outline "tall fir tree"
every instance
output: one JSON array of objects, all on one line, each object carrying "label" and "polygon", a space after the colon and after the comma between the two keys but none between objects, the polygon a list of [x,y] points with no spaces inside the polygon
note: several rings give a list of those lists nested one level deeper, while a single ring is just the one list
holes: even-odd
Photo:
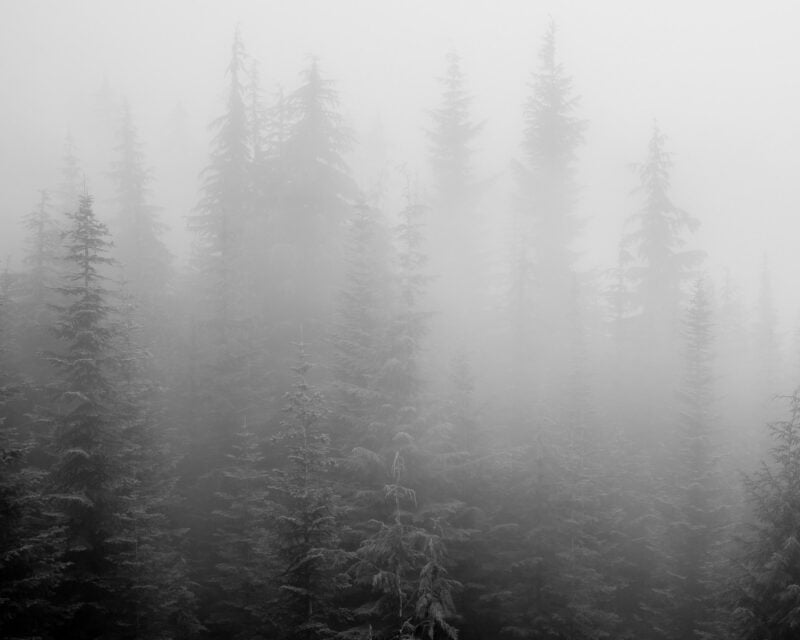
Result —
[{"label": "tall fir tree", "polygon": [[577,152],[583,141],[584,122],[575,116],[578,99],[573,93],[572,82],[557,58],[556,27],[551,21],[539,52],[539,66],[530,85],[531,93],[524,107],[523,161],[517,164],[518,199],[515,224],[516,244],[512,258],[511,310],[515,344],[528,350],[519,353],[527,363],[519,373],[520,395],[548,405],[558,400],[563,391],[561,387],[569,375],[570,349],[575,341],[569,330],[574,323],[565,321],[576,307],[575,264],[574,243],[580,227],[576,211],[578,188],[576,182]]},{"label": "tall fir tree", "polygon": [[56,635],[78,638],[110,637],[134,637],[138,634],[136,600],[126,569],[137,553],[136,519],[131,488],[135,481],[136,444],[131,438],[128,410],[119,383],[120,356],[116,349],[115,312],[103,272],[114,261],[107,255],[111,245],[106,227],[94,215],[91,196],[83,195],[77,211],[68,215],[69,225],[65,232],[66,270],[59,292],[65,301],[58,307],[55,329],[64,349],[48,358],[58,372],[57,395],[54,406],[54,461],[50,480],[52,499],[62,514],[65,543],[62,560],[68,564],[56,596],[64,605],[67,613]]},{"label": "tall fir tree", "polygon": [[157,218],[157,208],[151,204],[150,184],[152,177],[145,167],[142,147],[129,105],[125,103],[123,107],[118,132],[117,158],[112,167],[111,176],[115,189],[115,201],[117,212],[115,223],[115,257],[121,265],[128,291],[133,295],[138,309],[148,317],[142,319],[150,331],[154,330],[164,311],[164,302],[169,276],[169,253],[162,239],[164,228]]},{"label": "tall fir tree", "polygon": [[706,285],[701,279],[694,286],[685,320],[685,355],[683,384],[679,392],[681,408],[675,440],[673,475],[669,483],[671,490],[665,501],[668,506],[666,532],[669,551],[669,573],[671,585],[670,637],[679,638],[699,637],[706,638],[721,637],[722,624],[719,608],[719,584],[723,583],[718,572],[724,522],[722,515],[723,501],[718,478],[717,453],[721,446],[714,433],[714,339],[711,315],[711,303]]},{"label": "tall fir tree", "polygon": [[670,196],[671,176],[673,164],[671,155],[666,149],[666,137],[654,122],[645,161],[637,166],[639,185],[635,191],[642,199],[642,206],[628,221],[634,228],[624,241],[634,260],[628,271],[642,335],[647,342],[660,345],[663,352],[671,353],[679,333],[680,310],[685,299],[685,287],[693,275],[693,270],[703,258],[702,252],[686,250],[687,234],[697,230],[699,222],[673,203]]},{"label": "tall fir tree", "polygon": [[347,224],[345,252],[346,271],[337,307],[336,322],[332,333],[333,353],[333,383],[336,389],[333,397],[336,407],[336,443],[341,446],[356,446],[377,447],[381,436],[376,417],[376,408],[385,402],[378,383],[380,371],[386,355],[386,341],[390,312],[390,292],[386,285],[389,278],[387,255],[391,247],[390,240],[379,210],[361,200],[354,206],[352,215]]},{"label": "tall fir tree", "polygon": [[446,55],[444,74],[439,79],[441,94],[438,106],[429,112],[430,121],[426,132],[429,144],[428,150],[432,171],[432,185],[425,234],[429,244],[430,273],[435,276],[428,288],[429,304],[437,313],[430,323],[430,341],[435,342],[449,358],[458,352],[468,353],[476,350],[469,337],[480,330],[482,316],[477,310],[485,308],[488,287],[485,258],[480,245],[481,232],[480,200],[486,187],[477,179],[475,165],[476,144],[484,123],[474,121],[472,113],[472,97],[468,91],[460,57],[454,50]]},{"label": "tall fir tree", "polygon": [[76,144],[71,134],[67,134],[64,143],[61,171],[61,179],[55,195],[56,205],[59,214],[75,211],[79,204],[79,197],[82,192],[83,180],[83,175],[77,155]]},{"label": "tall fir tree", "polygon": [[772,445],[768,462],[763,463],[761,469],[746,478],[745,485],[752,510],[749,535],[745,538],[741,551],[741,566],[739,574],[732,585],[733,625],[731,636],[744,640],[763,639],[788,640],[796,636],[800,625],[800,546],[797,536],[798,522],[800,522],[800,395],[796,393],[788,398],[789,414],[786,419],[768,424]]},{"label": "tall fir tree", "polygon": [[288,123],[282,174],[283,179],[280,218],[277,223],[277,240],[287,245],[286,286],[291,292],[286,307],[289,314],[286,327],[295,327],[301,323],[310,341],[317,342],[334,309],[334,295],[340,285],[343,272],[342,253],[343,226],[348,213],[348,204],[357,198],[358,192],[344,156],[354,142],[352,135],[339,111],[339,96],[332,82],[323,76],[317,59],[313,58],[301,75],[301,85],[286,98],[286,114]]},{"label": "tall fir tree", "polygon": [[671,391],[678,387],[680,376],[680,316],[686,296],[686,288],[704,255],[701,251],[685,249],[689,234],[697,228],[698,222],[672,202],[670,195],[672,160],[666,148],[666,138],[654,123],[645,161],[637,166],[639,185],[635,192],[642,201],[641,208],[628,219],[632,229],[625,237],[624,244],[631,257],[627,272],[634,311],[632,321],[632,338],[629,344],[633,357],[631,362],[638,392],[632,403],[631,428],[635,425],[642,443],[663,442],[669,430],[667,417],[672,399]]},{"label": "tall fir tree", "polygon": [[270,490],[279,509],[276,519],[276,560],[279,566],[277,581],[279,592],[274,611],[279,624],[279,637],[306,640],[333,637],[346,618],[346,612],[337,606],[336,597],[346,555],[338,546],[338,530],[336,516],[336,498],[329,475],[333,460],[330,447],[330,437],[322,429],[326,411],[323,396],[308,380],[311,365],[303,341],[297,345],[297,361],[294,367],[295,383],[286,397],[284,429],[280,438],[289,445],[287,465],[276,473]]}]

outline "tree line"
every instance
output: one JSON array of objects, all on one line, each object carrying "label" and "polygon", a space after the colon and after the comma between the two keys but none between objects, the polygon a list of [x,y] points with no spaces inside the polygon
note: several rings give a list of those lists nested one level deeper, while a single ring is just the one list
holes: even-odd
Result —
[{"label": "tree line", "polygon": [[44,192],[23,222],[27,235],[24,265],[3,272],[0,291],[0,630],[7,638],[413,638],[463,640],[486,638],[792,638],[800,622],[798,518],[800,507],[800,396],[789,396],[778,414],[763,402],[784,385],[767,272],[753,329],[734,286],[703,275],[703,253],[691,246],[697,220],[671,200],[672,155],[657,124],[635,169],[631,219],[619,246],[619,263],[603,274],[580,272],[574,246],[581,233],[577,164],[587,128],[570,78],[559,61],[555,25],[546,28],[523,113],[506,242],[496,276],[475,235],[485,211],[502,210],[474,169],[481,131],[458,55],[449,54],[427,132],[433,181],[426,187],[410,169],[399,170],[396,204],[381,190],[358,185],[347,160],[356,140],[340,112],[339,95],[316,58],[303,70],[297,90],[265,100],[256,64],[236,32],[225,75],[226,103],[217,121],[196,207],[187,222],[195,240],[187,267],[173,265],[131,107],[122,108],[111,180],[115,198],[99,216],[71,139],[65,143],[60,186]]}]

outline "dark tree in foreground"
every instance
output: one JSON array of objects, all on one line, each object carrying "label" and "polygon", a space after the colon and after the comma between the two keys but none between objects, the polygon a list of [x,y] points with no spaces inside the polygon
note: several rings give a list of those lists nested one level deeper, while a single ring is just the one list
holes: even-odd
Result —
[{"label": "dark tree in foreground", "polygon": [[789,399],[789,415],[787,419],[770,424],[769,429],[773,444],[769,462],[765,462],[760,470],[746,479],[746,487],[754,512],[752,531],[745,544],[742,572],[735,584],[735,613],[736,637],[746,640],[793,640],[800,632],[800,542],[797,535],[800,530],[800,393],[796,392]]},{"label": "dark tree in foreground", "polygon": [[278,506],[276,537],[278,570],[277,583],[280,591],[274,612],[279,623],[281,637],[294,640],[308,640],[333,637],[342,612],[333,606],[343,553],[338,549],[335,497],[328,475],[332,462],[329,437],[321,428],[325,413],[324,401],[320,393],[307,379],[311,366],[303,345],[298,344],[298,361],[294,368],[295,384],[286,397],[284,429],[281,439],[288,444],[288,465],[276,474],[271,491]]},{"label": "dark tree in foreground", "polygon": [[77,211],[68,215],[69,225],[65,234],[66,268],[63,285],[58,289],[65,302],[58,308],[55,329],[63,348],[48,358],[57,371],[57,395],[53,403],[54,443],[55,460],[49,479],[52,500],[63,521],[51,531],[65,537],[62,561],[68,564],[58,588],[58,600],[64,608],[63,624],[56,625],[61,638],[138,637],[150,622],[140,606],[149,596],[136,589],[141,558],[145,545],[138,530],[145,527],[136,500],[136,462],[141,460],[141,441],[119,378],[124,361],[119,350],[115,324],[117,312],[103,272],[113,261],[107,254],[111,245],[106,227],[95,218],[91,197],[84,194]]}]

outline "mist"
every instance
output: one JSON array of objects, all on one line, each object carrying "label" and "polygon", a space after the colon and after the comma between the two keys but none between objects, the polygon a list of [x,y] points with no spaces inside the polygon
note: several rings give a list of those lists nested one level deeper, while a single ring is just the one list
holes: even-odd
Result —
[{"label": "mist", "polygon": [[793,187],[800,132],[798,9],[786,1],[758,7],[618,2],[191,2],[7,1],[0,26],[0,173],[4,178],[0,228],[0,512],[0,636],[12,638],[791,638],[797,627],[800,320],[796,291],[799,194]]}]

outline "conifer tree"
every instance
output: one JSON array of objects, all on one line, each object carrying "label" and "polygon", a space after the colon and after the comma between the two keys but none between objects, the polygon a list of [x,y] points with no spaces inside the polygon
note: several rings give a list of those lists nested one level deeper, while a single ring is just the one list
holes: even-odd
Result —
[{"label": "conifer tree", "polygon": [[628,270],[632,303],[634,307],[632,345],[636,360],[632,363],[639,391],[631,404],[634,408],[629,423],[645,442],[663,442],[669,432],[668,419],[673,390],[678,387],[680,376],[680,315],[685,299],[687,286],[695,269],[703,258],[703,252],[685,249],[689,233],[697,228],[698,222],[673,203],[670,196],[672,160],[665,146],[666,138],[654,123],[646,160],[637,167],[640,183],[637,191],[642,201],[641,208],[628,220],[633,228],[623,241],[632,257]]},{"label": "conifer tree", "polygon": [[212,581],[218,591],[211,602],[207,625],[211,631],[233,638],[249,638],[266,637],[272,623],[269,603],[275,592],[271,580],[276,571],[269,546],[274,537],[267,530],[268,522],[274,517],[275,509],[268,496],[267,471],[265,471],[260,439],[244,419],[237,433],[226,467],[218,472],[220,489],[216,496],[222,506],[214,513],[220,524],[215,531],[214,555],[216,559],[215,572]]},{"label": "conifer tree", "polygon": [[0,636],[21,639],[47,637],[54,623],[64,612],[53,597],[65,567],[59,554],[63,541],[58,520],[43,495],[44,470],[32,461],[32,453],[37,448],[27,424],[34,400],[30,386],[18,371],[9,349],[11,307],[14,303],[4,292],[0,297],[0,519],[3,524],[0,530]]},{"label": "conifer tree", "polygon": [[475,192],[472,158],[475,139],[484,126],[472,122],[470,111],[472,99],[466,89],[459,55],[454,50],[447,54],[445,74],[440,79],[442,94],[440,106],[430,112],[432,124],[427,133],[436,186],[437,205],[444,210],[437,212],[446,219],[450,226],[458,226],[454,216],[458,216],[464,224],[468,224]]},{"label": "conifer tree", "polygon": [[756,364],[759,379],[757,383],[761,397],[759,401],[764,402],[771,398],[780,387],[781,381],[779,355],[780,350],[776,333],[777,316],[774,304],[771,277],[768,261],[766,255],[762,259],[758,296],[757,316],[755,330]]},{"label": "conifer tree", "polygon": [[390,293],[386,285],[390,275],[385,259],[390,247],[385,229],[378,210],[361,200],[357,202],[347,226],[344,285],[340,293],[336,322],[333,334],[333,366],[336,391],[337,445],[377,447],[380,434],[375,432],[377,424],[376,408],[384,403],[378,383],[380,371],[386,357],[386,336],[389,317]]},{"label": "conifer tree", "polygon": [[714,357],[710,302],[705,284],[699,280],[694,287],[685,322],[685,357],[683,386],[679,394],[681,409],[675,445],[673,495],[667,498],[670,508],[666,516],[672,596],[671,635],[676,638],[697,637],[714,637],[719,631],[720,619],[716,598],[718,594],[716,585],[722,582],[716,574],[723,522],[721,517],[722,497],[719,491],[714,453],[719,444],[714,438],[713,410],[714,396],[713,363]]},{"label": "conifer tree", "polygon": [[764,462],[760,470],[746,478],[745,486],[753,512],[750,534],[744,542],[741,572],[733,584],[734,620],[734,637],[744,640],[768,639],[787,640],[796,636],[800,625],[800,546],[797,535],[800,518],[800,394],[796,393],[788,398],[789,414],[786,419],[769,424],[769,433],[773,444],[768,462]]},{"label": "conifer tree", "polygon": [[55,284],[60,245],[60,230],[50,211],[51,205],[51,198],[49,192],[43,189],[40,193],[40,199],[36,208],[25,217],[24,224],[28,234],[28,250],[24,261],[28,271],[29,289],[32,300],[33,318],[37,317],[44,309],[48,296],[49,291]]},{"label": "conifer tree", "polygon": [[557,58],[556,27],[551,21],[539,52],[539,66],[530,85],[531,94],[524,106],[523,161],[517,164],[518,199],[515,225],[516,243],[512,260],[512,320],[515,331],[514,338],[523,359],[534,365],[533,371],[520,371],[519,384],[525,386],[521,394],[547,404],[564,392],[561,387],[568,375],[574,336],[568,334],[571,322],[565,320],[576,307],[575,292],[574,242],[580,227],[576,214],[577,194],[575,171],[578,150],[583,141],[584,123],[574,115],[578,100],[573,92],[571,80]]},{"label": "conifer tree", "polygon": [[53,319],[52,305],[58,301],[55,291],[59,275],[61,258],[60,228],[51,213],[51,199],[48,191],[41,191],[38,206],[23,219],[26,232],[26,252],[23,260],[26,270],[19,303],[19,312],[25,320],[16,330],[17,348],[20,358],[21,371],[31,376],[33,385],[41,389],[49,381],[49,371],[37,356],[37,352],[51,348],[53,339],[49,329]]},{"label": "conifer tree", "polygon": [[239,30],[235,34],[227,74],[229,78],[226,112],[212,123],[214,134],[210,163],[203,173],[203,194],[196,213],[191,220],[191,226],[198,235],[202,277],[210,299],[212,323],[222,351],[229,347],[233,337],[229,336],[237,305],[242,293],[242,244],[250,203],[251,171],[250,135],[245,98],[246,55]]},{"label": "conifer tree", "polygon": [[137,618],[130,610],[133,595],[125,578],[125,564],[138,552],[130,487],[135,481],[130,459],[135,445],[129,438],[123,399],[118,384],[119,354],[115,351],[114,309],[102,270],[113,262],[108,255],[110,244],[106,227],[95,218],[91,196],[83,195],[77,211],[68,215],[69,225],[65,233],[66,269],[64,284],[58,289],[65,302],[57,308],[56,334],[63,344],[63,351],[48,358],[58,372],[58,396],[55,401],[54,438],[56,460],[51,472],[52,497],[63,516],[63,527],[66,543],[62,559],[69,566],[59,586],[58,596],[67,606],[68,614],[59,630],[60,635],[76,638],[125,637],[135,627]]},{"label": "conifer tree", "polygon": [[274,614],[279,621],[280,637],[308,640],[333,636],[343,621],[344,612],[336,606],[335,598],[345,554],[339,549],[336,516],[336,497],[328,476],[332,461],[329,436],[321,430],[326,411],[322,395],[307,379],[312,366],[305,351],[305,343],[297,344],[297,363],[294,368],[295,382],[286,397],[284,429],[280,437],[288,446],[287,466],[276,473],[271,490],[279,509],[276,524],[276,547],[279,570],[277,581],[279,592]]},{"label": "conifer tree", "polygon": [[341,251],[343,226],[348,214],[348,203],[356,199],[358,191],[353,181],[344,155],[351,147],[352,135],[339,112],[339,97],[334,85],[322,75],[318,61],[315,57],[301,75],[301,85],[286,98],[287,133],[282,171],[281,210],[276,231],[278,240],[292,248],[292,268],[286,272],[292,294],[287,306],[291,315],[286,326],[303,325],[310,340],[316,335],[321,336],[323,323],[329,321],[333,308],[332,293],[340,287],[343,270]]},{"label": "conifer tree", "polygon": [[83,179],[79,161],[76,154],[76,147],[72,134],[67,134],[64,144],[64,148],[62,157],[61,180],[56,193],[56,204],[59,214],[75,211],[79,204],[79,197],[82,192]]},{"label": "conifer tree", "polygon": [[430,314],[421,308],[429,279],[425,271],[427,259],[423,246],[423,224],[421,218],[427,212],[410,180],[406,186],[405,205],[401,211],[399,223],[395,229],[397,248],[397,298],[396,307],[389,328],[386,360],[382,367],[380,383],[394,412],[390,420],[395,423],[395,428],[413,432],[420,422],[420,410],[419,403],[422,384],[419,362],[423,339],[428,329]]},{"label": "conifer tree", "polygon": [[253,356],[250,307],[248,303],[251,278],[247,262],[246,237],[252,210],[251,134],[249,127],[245,98],[246,53],[238,29],[235,34],[227,71],[229,81],[226,112],[211,124],[214,131],[210,163],[203,173],[202,198],[190,223],[198,238],[198,286],[204,307],[196,336],[202,351],[197,355],[202,366],[198,368],[195,388],[201,395],[195,400],[204,406],[205,437],[216,443],[211,448],[218,454],[224,455],[241,420],[250,411],[257,382],[244,376],[249,359]]},{"label": "conifer tree", "polygon": [[378,639],[444,638],[455,640],[459,635],[452,623],[455,617],[454,595],[459,586],[458,582],[448,576],[446,538],[453,534],[448,522],[458,505],[422,505],[418,502],[417,491],[408,485],[411,459],[419,458],[416,443],[408,433],[398,431],[393,439],[388,466],[377,454],[358,448],[354,453],[355,457],[369,460],[388,476],[382,489],[373,493],[380,498],[387,517],[365,523],[365,535],[356,552],[356,560],[349,570],[355,584],[362,589],[363,604],[354,612],[356,625],[349,630],[349,634],[366,633]]},{"label": "conifer tree", "polygon": [[698,222],[672,202],[670,195],[672,160],[671,155],[666,149],[666,137],[654,123],[645,161],[638,165],[639,185],[636,191],[643,201],[641,208],[629,219],[635,228],[626,238],[626,245],[634,257],[628,273],[632,282],[634,299],[644,335],[650,344],[657,343],[670,350],[677,333],[681,305],[684,298],[683,288],[691,277],[693,268],[704,258],[702,252],[685,250],[687,239],[686,234],[696,230]]},{"label": "conifer tree", "polygon": [[124,103],[118,134],[117,159],[112,167],[111,177],[114,183],[117,212],[115,240],[116,258],[121,264],[128,290],[134,297],[137,308],[147,316],[144,320],[149,330],[163,311],[163,305],[169,272],[169,253],[161,238],[163,227],[157,219],[156,207],[151,204],[149,185],[152,179],[144,164],[142,148],[129,105]]}]

